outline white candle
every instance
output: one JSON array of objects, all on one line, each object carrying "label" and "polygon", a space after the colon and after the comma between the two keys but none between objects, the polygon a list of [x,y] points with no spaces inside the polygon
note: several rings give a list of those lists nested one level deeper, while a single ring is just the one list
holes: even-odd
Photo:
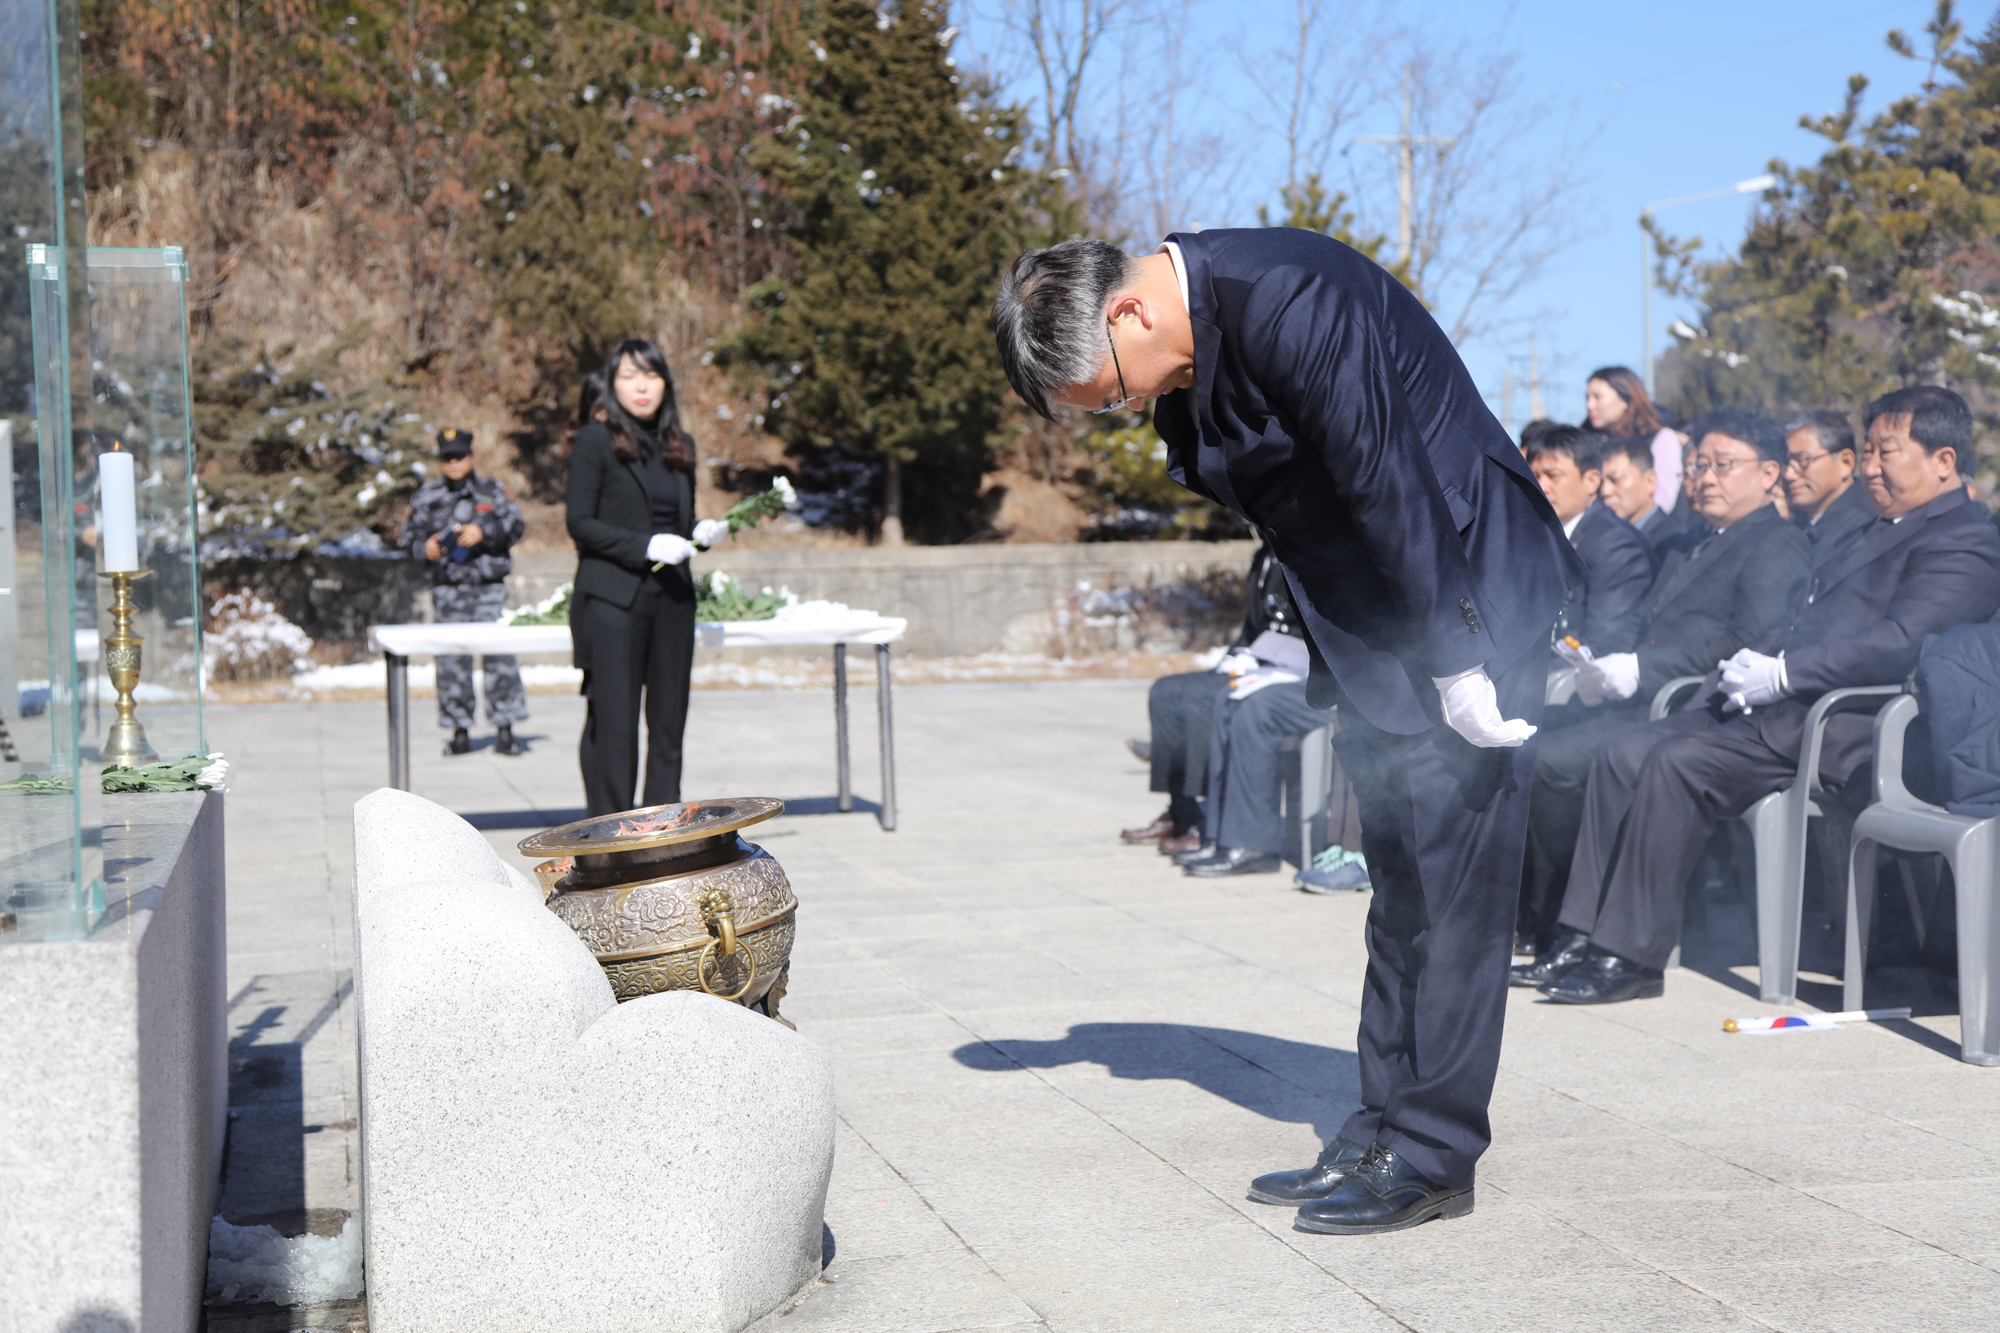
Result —
[{"label": "white candle", "polygon": [[101,453],[98,458],[100,527],[99,543],[104,573],[137,572],[139,568],[137,545],[135,480],[133,455],[120,451]]}]

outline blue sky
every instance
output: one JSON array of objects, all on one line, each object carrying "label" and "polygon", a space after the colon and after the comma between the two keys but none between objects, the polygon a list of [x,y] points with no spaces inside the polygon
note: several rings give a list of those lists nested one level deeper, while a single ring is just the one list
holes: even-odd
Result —
[{"label": "blue sky", "polygon": [[[1641,338],[1638,212],[1648,202],[1692,194],[1762,174],[1773,157],[1799,163],[1817,158],[1824,141],[1796,127],[1799,116],[1836,110],[1850,72],[1866,73],[1872,81],[1863,116],[1918,88],[1926,68],[1890,53],[1883,40],[1890,27],[1904,28],[1923,47],[1922,27],[1933,7],[1925,1],[1682,0],[1674,4],[1586,4],[1571,0],[1525,0],[1509,9],[1490,4],[1404,3],[1390,11],[1396,22],[1498,41],[1520,56],[1525,98],[1562,102],[1573,114],[1546,119],[1519,146],[1524,159],[1559,153],[1578,127],[1598,130],[1582,164],[1588,185],[1576,198],[1579,238],[1518,301],[1523,310],[1551,312],[1538,336],[1549,411],[1568,420],[1581,415],[1582,376],[1598,364],[1640,361]],[[1189,21],[1204,50],[1267,46],[1291,8],[1285,0],[1193,0]],[[1670,210],[1660,220],[1674,234],[1703,236],[1712,252],[1739,239],[1754,201],[1734,197]],[[1205,105],[1218,126],[1241,134],[1228,108],[1252,101],[1251,77],[1233,60],[1215,58],[1202,72]],[[1465,348],[1468,363],[1496,406],[1509,351],[1491,345]],[[992,21],[960,8],[965,35],[955,54],[975,58],[998,42]],[[1653,305],[1656,353],[1671,345],[1664,328],[1689,311],[1658,295]],[[1970,33],[1984,30],[1992,8],[1964,5],[1960,15]],[[1246,189],[1233,222],[1250,223],[1257,198]],[[1267,155],[1270,145],[1248,142],[1245,158]],[[1384,121],[1359,127],[1377,133],[1395,128]],[[1513,349],[1524,376],[1526,343]],[[1514,415],[1525,416],[1526,393],[1520,393]]]}]

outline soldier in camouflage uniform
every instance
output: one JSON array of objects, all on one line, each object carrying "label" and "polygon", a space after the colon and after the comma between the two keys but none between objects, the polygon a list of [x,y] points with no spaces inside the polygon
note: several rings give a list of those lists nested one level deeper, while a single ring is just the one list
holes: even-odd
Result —
[{"label": "soldier in camouflage uniform", "polygon": [[[448,427],[438,433],[440,476],[426,481],[414,497],[403,540],[413,556],[427,561],[436,622],[489,622],[499,620],[505,609],[505,579],[511,571],[510,549],[522,534],[524,525],[518,507],[498,482],[474,474],[471,432]],[[529,716],[516,658],[490,655],[482,658],[488,720],[496,726],[495,753],[516,756],[526,749],[513,735],[513,726]],[[440,726],[453,730],[445,755],[467,754],[472,748],[468,730],[476,715],[471,655],[438,656],[435,663]]]}]

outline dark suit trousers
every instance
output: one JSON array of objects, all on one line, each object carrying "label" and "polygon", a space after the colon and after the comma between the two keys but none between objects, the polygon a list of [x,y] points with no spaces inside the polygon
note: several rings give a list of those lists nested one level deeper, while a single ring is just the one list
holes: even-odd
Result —
[{"label": "dark suit trousers", "polygon": [[1211,718],[1218,703],[1226,696],[1230,677],[1215,671],[1176,674],[1155,680],[1149,691],[1148,705],[1152,745],[1150,790],[1188,798],[1199,798],[1207,791]]},{"label": "dark suit trousers", "polygon": [[[1499,1056],[1536,742],[1510,749],[1477,749],[1441,724],[1418,736],[1388,734],[1368,723],[1357,708],[1345,707],[1335,744],[1359,804],[1362,844],[1374,890],[1367,923],[1368,963],[1358,1040],[1363,1105],[1340,1131],[1355,1143],[1381,1142],[1439,1185],[1471,1186],[1475,1162],[1491,1140],[1488,1109]],[[1546,686],[1546,661],[1533,652],[1495,681],[1502,715],[1538,722]]]},{"label": "dark suit trousers", "polygon": [[1537,746],[1529,821],[1528,845],[1518,924],[1520,931],[1535,934],[1554,924],[1563,902],[1583,813],[1586,788],[1594,760],[1611,738],[1645,721],[1645,703],[1636,699],[1590,707],[1574,702],[1546,710]]},{"label": "dark suit trousers", "polygon": [[1785,786],[1796,772],[1797,758],[1772,749],[1749,719],[1739,714],[1719,717],[1706,707],[1686,710],[1612,738],[1591,768],[1582,822],[1559,921],[1562,927],[1584,933],[1600,948],[1647,967],[1663,968],[1679,940],[1684,889],[1718,819],[1739,814],[1757,799]]},{"label": "dark suit trousers", "polygon": [[589,813],[594,816],[636,808],[642,803],[634,800],[642,690],[647,741],[643,805],[650,806],[680,801],[682,753],[694,643],[695,608],[691,590],[649,578],[643,581],[629,610],[585,595],[578,610],[576,632],[589,643],[583,692],[589,705],[578,752]]},{"label": "dark suit trousers", "polygon": [[1272,683],[1240,700],[1221,700],[1211,722],[1209,770],[1211,775],[1207,827],[1218,845],[1274,854],[1287,850],[1281,803],[1286,758],[1280,747],[1282,742],[1329,725],[1331,713],[1309,706],[1304,681]]}]

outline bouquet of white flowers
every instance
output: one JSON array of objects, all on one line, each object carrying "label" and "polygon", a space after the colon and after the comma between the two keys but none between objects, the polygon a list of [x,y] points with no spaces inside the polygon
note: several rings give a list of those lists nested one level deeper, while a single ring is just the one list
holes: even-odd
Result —
[{"label": "bouquet of white flowers", "polygon": [[770,489],[741,501],[730,509],[724,516],[732,535],[744,528],[757,526],[766,518],[781,512],[796,510],[798,506],[798,497],[789,479],[781,475],[775,479]]}]

